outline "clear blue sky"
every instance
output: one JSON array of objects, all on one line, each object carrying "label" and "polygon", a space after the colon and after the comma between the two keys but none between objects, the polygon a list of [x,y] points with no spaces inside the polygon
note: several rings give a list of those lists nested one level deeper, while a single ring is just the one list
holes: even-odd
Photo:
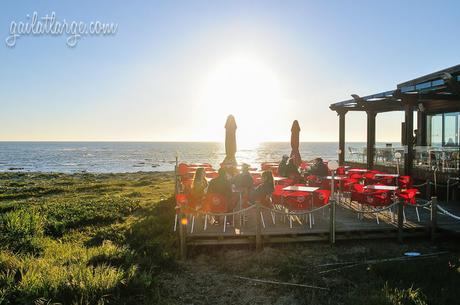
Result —
[{"label": "clear blue sky", "polygon": [[[223,139],[223,124],[228,113],[234,113],[239,127],[238,132],[246,141],[271,140],[289,140],[291,121],[298,118],[302,129],[301,140],[336,141],[338,132],[336,115],[328,109],[330,103],[346,99],[353,93],[364,95],[395,88],[397,83],[460,63],[460,1],[151,1],[134,1],[128,1],[54,1],[3,1],[0,6],[0,140],[141,140],[180,141],[219,140]],[[7,48],[5,42],[12,21],[23,21],[35,11],[41,17],[54,11],[58,20],[114,22],[118,24],[118,33],[108,37],[84,37],[75,48],[66,47],[66,36],[21,37],[14,48]],[[402,113],[379,115],[377,123],[378,141],[398,140]],[[347,130],[348,140],[365,140],[365,122],[363,114],[349,115]]]}]

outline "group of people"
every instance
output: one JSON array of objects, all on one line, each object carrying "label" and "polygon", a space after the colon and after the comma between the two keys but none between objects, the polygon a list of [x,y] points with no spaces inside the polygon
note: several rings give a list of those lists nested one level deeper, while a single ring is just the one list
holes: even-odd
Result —
[{"label": "group of people", "polygon": [[263,171],[261,178],[261,182],[259,185],[255,186],[253,178],[249,171],[249,165],[243,164],[240,172],[235,166],[221,167],[218,171],[218,176],[207,182],[204,168],[198,168],[195,173],[190,192],[191,198],[197,202],[201,202],[207,193],[218,194],[227,199],[229,212],[231,211],[238,200],[240,193],[249,198],[249,202],[254,202],[263,199],[274,191],[274,183],[273,176],[271,171]]},{"label": "group of people", "polygon": [[[222,166],[218,171],[217,177],[213,178],[208,182],[206,178],[206,173],[204,168],[197,168],[193,180],[190,190],[191,199],[200,206],[207,193],[218,194],[227,200],[227,211],[231,212],[240,199],[240,195],[247,199],[250,204],[255,202],[264,200],[274,192],[274,181],[272,171],[263,171],[261,177],[261,182],[256,186],[254,180],[251,174],[249,165],[243,164],[240,171],[234,166]],[[278,167],[278,176],[292,179],[294,183],[305,183],[304,176],[313,175],[321,177],[328,175],[328,169],[321,158],[316,158],[312,166],[306,171],[302,173],[299,171],[299,167],[295,164],[294,159],[284,155]]]},{"label": "group of people", "polygon": [[299,167],[295,165],[294,158],[290,158],[286,155],[284,155],[281,161],[278,166],[278,175],[281,177],[285,177],[291,179],[296,183],[301,183],[305,182],[304,176],[315,175],[313,176],[323,177],[328,175],[328,169],[326,165],[321,158],[317,158],[313,160],[313,165],[303,173],[299,172]]}]

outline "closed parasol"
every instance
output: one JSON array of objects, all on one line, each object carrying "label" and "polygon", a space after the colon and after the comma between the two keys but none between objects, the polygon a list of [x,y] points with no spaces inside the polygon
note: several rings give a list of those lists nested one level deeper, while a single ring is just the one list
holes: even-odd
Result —
[{"label": "closed parasol", "polygon": [[298,166],[301,164],[301,158],[299,150],[299,140],[300,128],[299,124],[297,120],[294,120],[291,129],[291,152],[290,156],[293,160],[295,165]]},{"label": "closed parasol", "polygon": [[236,145],[236,131],[237,127],[234,116],[233,115],[229,115],[226,122],[225,127],[226,130],[225,145],[226,156],[223,162],[224,164],[229,165],[236,165],[236,160],[235,156],[237,148]]}]

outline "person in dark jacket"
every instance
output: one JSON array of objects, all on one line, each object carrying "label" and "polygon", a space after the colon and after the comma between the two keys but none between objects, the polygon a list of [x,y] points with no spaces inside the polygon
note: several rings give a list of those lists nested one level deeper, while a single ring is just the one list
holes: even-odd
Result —
[{"label": "person in dark jacket", "polygon": [[294,183],[302,183],[304,182],[302,177],[300,174],[298,167],[295,165],[294,158],[290,158],[287,165],[286,173],[286,177],[293,180]]},{"label": "person in dark jacket", "polygon": [[278,175],[281,177],[287,177],[287,172],[286,174],[287,168],[287,162],[289,157],[287,155],[283,155],[282,158],[282,159],[278,166]]},{"label": "person in dark jacket", "polygon": [[326,165],[324,163],[322,159],[323,158],[316,158],[315,161],[314,165],[313,165],[308,173],[310,174],[308,175],[314,175],[316,176],[323,177],[328,175],[328,169]]},{"label": "person in dark jacket", "polygon": [[253,188],[253,179],[250,173],[249,172],[249,165],[247,164],[242,164],[242,171],[234,177],[232,181],[236,188],[240,189],[241,190],[245,193],[249,193]]},{"label": "person in dark jacket", "polygon": [[[224,197],[227,201],[227,212],[231,212],[233,208],[232,201],[232,187],[231,182],[228,177],[227,172],[225,168],[220,168],[218,171],[218,176],[210,181],[207,192],[208,194],[212,193],[214,194],[218,194]],[[221,220],[219,215],[215,219],[214,224],[218,224]],[[232,225],[228,220],[227,225]]]},{"label": "person in dark jacket", "polygon": [[232,199],[231,198],[232,192],[232,188],[230,180],[228,180],[227,175],[225,168],[220,168],[218,171],[218,175],[217,177],[212,179],[209,183],[208,189],[207,193],[212,193],[219,194],[223,196],[228,200]]},{"label": "person in dark jacket", "polygon": [[267,196],[272,194],[274,190],[274,183],[273,176],[271,171],[264,171],[262,174],[262,183],[255,188],[250,194],[250,198],[252,202],[257,201],[264,200]]}]

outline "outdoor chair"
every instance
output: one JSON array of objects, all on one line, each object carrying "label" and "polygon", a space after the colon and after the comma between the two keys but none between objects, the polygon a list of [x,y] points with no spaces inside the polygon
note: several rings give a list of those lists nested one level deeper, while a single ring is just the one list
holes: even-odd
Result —
[{"label": "outdoor chair", "polygon": [[398,178],[398,182],[400,189],[408,189],[412,188],[412,178],[409,176],[401,176]]},{"label": "outdoor chair", "polygon": [[[364,190],[362,198],[362,205],[365,206],[369,206],[375,208],[382,208],[391,204],[392,203],[391,196],[389,191],[380,190],[376,191],[372,191]],[[378,213],[375,213],[377,224],[379,224],[379,220]],[[390,209],[392,219],[394,218],[393,211]]]},{"label": "outdoor chair", "polygon": [[179,214],[184,213],[187,218],[191,218],[191,230],[190,234],[194,232],[194,227],[196,211],[197,211],[197,206],[195,201],[191,199],[190,195],[181,193],[176,195],[176,208],[175,206],[176,211],[174,227],[174,231],[178,230],[177,229],[177,224],[182,220],[178,220]]},{"label": "outdoor chair", "polygon": [[[416,196],[419,191],[415,188],[411,188],[413,189],[407,189],[397,192],[396,193],[397,198],[399,198],[403,200],[404,204],[403,208],[403,212],[404,222],[406,221],[405,211],[404,210],[405,205],[416,205]],[[415,206],[416,213],[418,222],[420,222],[420,218],[419,211],[417,206]]]},{"label": "outdoor chair", "polygon": [[[287,209],[288,211],[293,212],[305,212],[311,210],[313,205],[312,200],[312,194],[304,192],[298,192],[295,191],[291,192],[285,192],[283,195],[283,204]],[[310,227],[311,229],[313,224],[312,214],[308,213],[304,213],[304,218],[306,224],[307,218],[307,214],[308,214],[308,218]],[[292,222],[294,218],[298,220],[299,223],[301,223],[300,218],[302,217],[289,215],[289,224],[291,229],[293,227]]]},{"label": "outdoor chair", "polygon": [[[203,202],[203,207],[202,209],[205,214],[204,219],[205,217],[204,226],[204,230],[208,229],[207,228],[208,217],[210,213],[227,213],[228,211],[228,200],[223,196],[219,194],[213,193],[208,193],[205,197],[204,201]],[[223,228],[223,232],[227,231],[226,230],[227,215],[224,215]]]}]

